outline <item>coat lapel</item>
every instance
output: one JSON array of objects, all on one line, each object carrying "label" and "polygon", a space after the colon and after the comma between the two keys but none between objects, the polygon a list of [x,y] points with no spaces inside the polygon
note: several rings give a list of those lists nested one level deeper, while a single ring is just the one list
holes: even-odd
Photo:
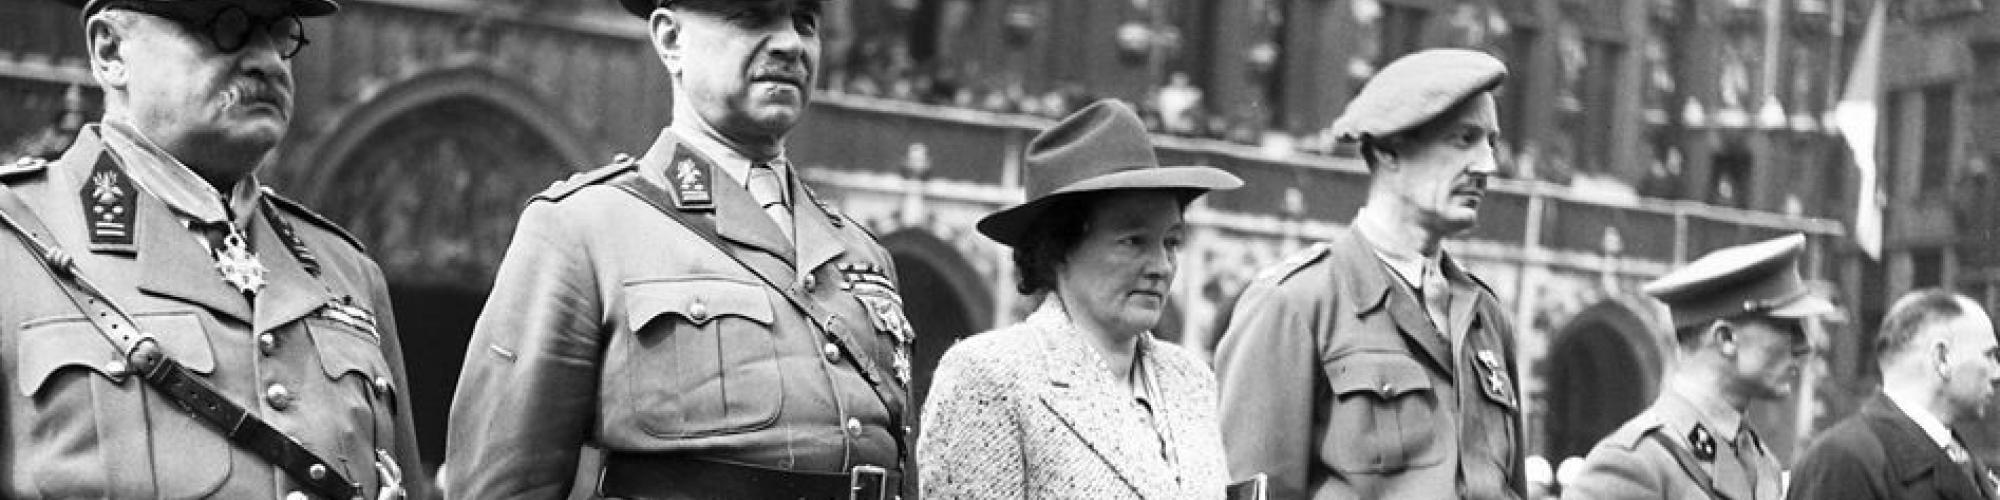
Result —
[{"label": "coat lapel", "polygon": [[[163,202],[149,194],[139,197],[136,227],[141,278],[139,287],[143,292],[187,302],[207,308],[220,316],[247,323],[252,319],[251,303],[242,293],[226,284],[213,266],[214,260],[208,255],[197,234],[184,226]],[[261,259],[272,250],[283,251],[283,245],[255,247]]]},{"label": "coat lapel", "polygon": [[258,209],[252,220],[252,240],[260,261],[267,267],[267,286],[255,297],[256,305],[252,332],[258,333],[266,332],[310,314],[333,299],[331,292],[306,270],[283,240],[278,237],[272,221],[266,218],[270,211]]},{"label": "coat lapel", "polygon": [[715,200],[715,213],[718,234],[727,240],[766,254],[783,265],[789,275],[793,260],[793,245],[786,238],[773,220],[757,204],[743,185],[717,168],[712,188]]},{"label": "coat lapel", "polygon": [[1405,339],[1420,349],[1437,369],[1448,375],[1454,372],[1448,344],[1437,328],[1430,321],[1407,284],[1390,274],[1385,264],[1374,253],[1373,245],[1353,231],[1348,231],[1331,241],[1332,257],[1341,259],[1341,267],[1356,271],[1342,286],[1350,287],[1347,296],[1361,298],[1365,301],[1372,300],[1373,304],[1363,304],[1357,309],[1362,316],[1379,310],[1387,312]]},{"label": "coat lapel", "polygon": [[792,200],[798,200],[793,207],[798,254],[797,268],[802,276],[845,253],[846,246],[835,232],[834,224],[825,211],[814,202],[812,197],[806,192],[796,169],[791,172],[792,184]]},{"label": "coat lapel", "polygon": [[1893,406],[1886,396],[1879,395],[1863,408],[1870,421],[1870,427],[1878,435],[1895,480],[1905,485],[1927,480],[1943,498],[1955,500],[1979,500],[1983,498],[1979,487],[1972,478],[1967,478],[1948,457],[1902,409]]},{"label": "coat lapel", "polygon": [[[1115,471],[1121,480],[1142,498],[1163,498],[1167,492],[1152,486],[1172,472],[1158,467],[1162,460],[1147,455],[1150,447],[1142,439],[1153,439],[1131,406],[1110,382],[1107,375],[1097,373],[1100,364],[1084,350],[1091,348],[1070,336],[1074,333],[1055,322],[1067,322],[1059,310],[1045,304],[1037,316],[1042,316],[1038,330],[1046,352],[1044,372],[1049,374],[1049,388],[1040,395],[1044,404],[1093,452]],[[1058,300],[1052,296],[1047,301]]]}]

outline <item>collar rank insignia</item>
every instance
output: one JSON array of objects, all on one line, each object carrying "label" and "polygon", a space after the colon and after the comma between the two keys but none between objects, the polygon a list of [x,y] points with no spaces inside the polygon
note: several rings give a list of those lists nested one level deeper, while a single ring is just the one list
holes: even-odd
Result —
[{"label": "collar rank insignia", "polygon": [[380,335],[377,325],[376,317],[371,312],[364,308],[353,304],[353,296],[345,296],[338,299],[330,300],[315,313],[318,317],[346,325],[360,331],[379,343]]},{"label": "collar rank insignia", "polygon": [[85,215],[89,223],[90,242],[93,250],[123,249],[129,251],[134,243],[134,223],[136,219],[136,192],[131,181],[107,156],[98,161],[80,192]]},{"label": "collar rank insignia", "polygon": [[858,264],[843,264],[839,267],[844,279],[842,288],[852,293],[867,311],[871,323],[879,334],[889,337],[893,345],[892,367],[898,380],[907,385],[911,378],[911,361],[909,350],[914,342],[915,332],[904,312],[904,303],[888,276],[878,267],[872,264],[862,263]]},{"label": "collar rank insignia", "polygon": [[1484,388],[1489,396],[1504,404],[1512,404],[1511,383],[1507,377],[1507,373],[1498,356],[1495,352],[1489,349],[1481,349],[1475,356],[1479,364],[1480,371],[1483,375],[1482,380]]},{"label": "collar rank insignia", "polygon": [[265,274],[267,270],[258,259],[257,255],[250,250],[242,232],[234,223],[227,223],[228,233],[223,237],[221,247],[212,249],[216,268],[225,282],[247,296],[254,296],[266,285]]},{"label": "collar rank insignia", "polygon": [[674,200],[678,208],[684,211],[704,211],[713,209],[711,182],[712,167],[707,161],[695,156],[686,148],[678,148],[666,173],[668,182],[673,186],[671,192],[675,194]]},{"label": "collar rank insignia", "polygon": [[1717,446],[1713,435],[1701,424],[1696,424],[1687,436],[1688,443],[1697,459],[1707,462],[1712,462],[1716,456]]}]

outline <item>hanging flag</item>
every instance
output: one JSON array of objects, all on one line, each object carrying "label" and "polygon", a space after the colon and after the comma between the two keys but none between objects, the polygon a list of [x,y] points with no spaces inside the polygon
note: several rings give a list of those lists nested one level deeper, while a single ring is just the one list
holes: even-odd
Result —
[{"label": "hanging flag", "polygon": [[1886,0],[1878,0],[1873,3],[1864,32],[1841,98],[1835,107],[1834,116],[1837,128],[1846,140],[1858,171],[1857,207],[1853,219],[1853,237],[1858,246],[1872,259],[1880,261],[1883,234],[1882,205],[1879,195],[1876,159],[1880,93],[1880,66],[1884,32]]}]

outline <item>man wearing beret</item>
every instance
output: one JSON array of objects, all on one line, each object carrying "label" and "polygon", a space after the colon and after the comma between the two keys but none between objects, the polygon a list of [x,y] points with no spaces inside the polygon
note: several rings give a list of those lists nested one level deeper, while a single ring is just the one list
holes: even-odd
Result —
[{"label": "man wearing beret", "polygon": [[[903,313],[889,254],[860,225],[820,204],[785,157],[784,138],[808,108],[818,70],[820,3],[814,0],[623,0],[624,7],[649,23],[652,44],[672,77],[673,119],[644,155],[573,177],[535,196],[528,204],[472,337],[450,418],[446,489],[453,498],[561,498],[577,484],[598,496],[647,498],[891,498],[912,489],[908,349],[914,333]],[[603,449],[602,464],[578,473],[581,450]]]},{"label": "man wearing beret", "polygon": [[1216,353],[1225,442],[1232,474],[1239,481],[1259,472],[1269,474],[1272,498],[1521,498],[1526,488],[1511,324],[1495,294],[1443,250],[1441,240],[1472,228],[1496,160],[1492,148],[1498,132],[1492,91],[1506,75],[1505,65],[1485,53],[1442,48],[1419,52],[1390,63],[1361,90],[1331,129],[1341,140],[1357,142],[1371,173],[1369,196],[1350,228],[1261,273],[1243,293]]},{"label": "man wearing beret", "polygon": [[1643,290],[1666,304],[1671,309],[1677,354],[1654,404],[1599,442],[1586,457],[1582,472],[1563,488],[1563,499],[1700,499],[1773,500],[1784,496],[1780,466],[1744,414],[1753,401],[1782,399],[1793,391],[1802,362],[1820,343],[1809,337],[1803,321],[1835,310],[1828,300],[1808,290],[1801,281],[1795,261],[1806,240],[1799,234],[1772,240],[1717,250],[1646,285]]},{"label": "man wearing beret", "polygon": [[51,163],[23,162],[0,170],[0,319],[0,372],[8,381],[0,413],[0,498],[391,498],[426,495],[407,396],[402,355],[382,273],[350,235],[259,183],[255,174],[294,118],[291,60],[307,42],[300,18],[332,14],[338,6],[330,0],[73,0],[80,8],[92,75],[105,92],[103,121],[86,126],[61,158]]},{"label": "man wearing beret", "polygon": [[1991,318],[1975,300],[1964,295],[1934,288],[1911,292],[1892,304],[1883,321],[1875,349],[1883,381],[1880,395],[1823,434],[1801,455],[1793,471],[1787,498],[1820,500],[1859,499],[1951,499],[1974,500],[1995,499],[2000,479],[1978,456],[1970,452],[1951,426],[1984,416],[2000,379],[2000,348]]}]

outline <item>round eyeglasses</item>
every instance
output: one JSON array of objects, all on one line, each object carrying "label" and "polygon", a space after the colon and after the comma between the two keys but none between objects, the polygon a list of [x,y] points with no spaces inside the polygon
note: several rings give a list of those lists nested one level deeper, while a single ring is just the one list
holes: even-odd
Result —
[{"label": "round eyeglasses", "polygon": [[281,58],[289,60],[311,42],[305,35],[302,22],[295,14],[267,17],[255,16],[238,5],[207,2],[171,2],[152,0],[109,0],[103,4],[102,9],[117,8],[150,14],[169,19],[191,28],[198,28],[209,38],[220,53],[236,53],[251,43],[254,36],[267,35]]}]

